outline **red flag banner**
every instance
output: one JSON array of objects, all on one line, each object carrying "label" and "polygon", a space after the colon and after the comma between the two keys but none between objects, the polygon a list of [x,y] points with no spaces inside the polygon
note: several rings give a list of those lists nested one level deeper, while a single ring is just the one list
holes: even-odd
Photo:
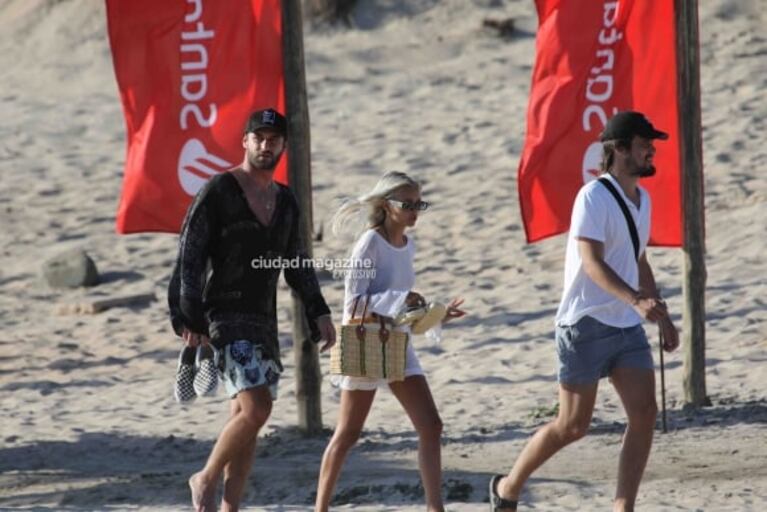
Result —
[{"label": "red flag banner", "polygon": [[601,145],[598,140],[608,118],[618,111],[636,110],[644,113],[656,127],[669,134],[669,141],[656,141],[656,175],[641,182],[653,199],[651,245],[676,246],[682,245],[681,186],[678,126],[676,43],[673,1],[669,0],[632,0],[596,1],[536,0],[539,22],[536,44],[536,56],[527,116],[527,130],[518,172],[518,186],[522,213],[528,242],[533,242],[568,230],[573,202],[579,188],[586,182],[595,178],[601,159]]},{"label": "red flag banner", "polygon": [[[243,159],[242,131],[248,116],[253,110],[272,107],[284,113],[281,13],[279,0],[163,0],[106,0],[108,27],[115,71],[126,121],[127,147],[123,187],[116,222],[119,234],[151,231],[178,232],[190,200],[210,177],[238,165]],[[283,157],[275,178],[286,183],[286,161]]]}]

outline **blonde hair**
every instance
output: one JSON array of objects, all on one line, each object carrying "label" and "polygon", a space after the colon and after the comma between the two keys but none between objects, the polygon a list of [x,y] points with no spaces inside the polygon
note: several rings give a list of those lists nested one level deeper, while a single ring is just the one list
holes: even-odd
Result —
[{"label": "blonde hair", "polygon": [[[347,234],[351,231],[356,235],[366,228],[374,228],[382,225],[386,217],[386,211],[384,207],[385,201],[390,198],[398,189],[410,187],[420,191],[422,186],[415,180],[403,172],[389,171],[383,175],[371,191],[355,199],[346,199],[333,217],[332,230],[335,235]],[[362,220],[361,213],[367,208],[367,217],[366,222]]]}]

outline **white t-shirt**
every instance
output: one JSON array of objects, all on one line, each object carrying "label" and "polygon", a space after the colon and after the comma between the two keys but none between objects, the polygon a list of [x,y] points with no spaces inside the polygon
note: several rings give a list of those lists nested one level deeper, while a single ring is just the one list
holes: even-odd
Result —
[{"label": "white t-shirt", "polygon": [[[595,180],[581,187],[576,197],[572,213],[566,255],[563,296],[556,317],[556,325],[573,325],[584,316],[588,315],[605,324],[616,327],[630,327],[642,322],[641,316],[629,305],[595,284],[584,272],[579,250],[577,236],[604,243],[604,260],[631,288],[638,289],[639,283],[638,267],[630,234],[624,215],[615,198],[604,185]],[[610,174],[604,174],[613,184],[624,200],[635,223],[639,237],[640,247],[639,254],[643,254],[649,239],[651,203],[650,197],[644,189],[639,186],[640,204],[639,208],[625,196],[618,182]]]},{"label": "white t-shirt", "polygon": [[386,317],[394,317],[402,310],[409,292],[413,289],[415,282],[415,273],[413,263],[415,251],[415,245],[411,237],[407,237],[407,244],[401,248],[393,246],[374,230],[370,229],[361,236],[352,251],[351,262],[371,261],[373,265],[371,269],[365,269],[363,265],[355,263],[357,268],[349,272],[345,281],[345,300],[343,320],[344,325],[351,318],[355,297],[361,297],[356,315],[361,317],[366,294],[371,294],[367,312],[373,312]]},{"label": "white t-shirt", "polygon": [[[372,228],[359,237],[350,257],[356,268],[350,271],[345,280],[345,301],[343,317],[343,324],[348,323],[353,311],[355,298],[360,297],[356,317],[362,317],[365,297],[370,294],[367,315],[371,312],[391,318],[396,316],[404,307],[408,293],[413,289],[415,282],[414,260],[415,246],[412,237],[408,236],[406,245],[402,247],[394,247]],[[387,379],[375,379],[333,375],[329,378],[332,384],[346,390],[371,390],[388,385]],[[405,376],[420,375],[424,373],[411,341],[407,344]],[[366,259],[373,263],[372,269],[366,269],[362,264]],[[409,332],[409,326],[397,326],[397,330]],[[375,270],[374,275],[370,276],[370,270]]]}]

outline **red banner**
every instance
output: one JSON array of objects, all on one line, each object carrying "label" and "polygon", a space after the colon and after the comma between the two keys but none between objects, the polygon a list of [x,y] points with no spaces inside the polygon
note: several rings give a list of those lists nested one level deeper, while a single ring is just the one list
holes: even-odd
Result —
[{"label": "red banner", "polygon": [[[119,234],[151,231],[178,232],[190,200],[210,177],[240,164],[243,158],[242,135],[247,116],[254,110],[272,107],[284,113],[284,99],[280,0],[106,0],[108,27],[115,71],[126,121],[127,149],[123,188],[116,221]],[[286,182],[286,160],[284,156],[275,175],[280,182]]]},{"label": "red banner", "polygon": [[676,47],[674,2],[670,0],[637,0],[591,1],[536,0],[539,22],[536,44],[536,58],[527,115],[527,132],[518,171],[518,190],[528,243],[568,231],[572,206],[577,192],[584,183],[595,178],[601,158],[601,144],[597,141],[607,119],[617,111],[634,110],[643,112],[657,128],[670,134],[669,141],[656,141],[655,167],[659,170],[654,177],[641,180],[641,185],[649,191],[653,200],[651,245],[678,246],[682,244],[681,189],[678,126]]}]

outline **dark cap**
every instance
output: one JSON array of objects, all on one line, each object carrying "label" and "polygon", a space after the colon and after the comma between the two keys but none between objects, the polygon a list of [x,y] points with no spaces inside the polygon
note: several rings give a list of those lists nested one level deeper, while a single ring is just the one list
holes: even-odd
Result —
[{"label": "dark cap", "polygon": [[270,109],[259,110],[252,113],[248,119],[245,130],[246,134],[262,129],[268,129],[280,133],[283,137],[287,137],[287,123],[286,118],[274,109],[268,108]]},{"label": "dark cap", "polygon": [[657,130],[642,113],[630,111],[616,113],[607,123],[604,130],[600,136],[600,141],[615,140],[631,140],[635,135],[649,139],[659,139],[664,140],[668,139],[668,134],[664,132]]}]

